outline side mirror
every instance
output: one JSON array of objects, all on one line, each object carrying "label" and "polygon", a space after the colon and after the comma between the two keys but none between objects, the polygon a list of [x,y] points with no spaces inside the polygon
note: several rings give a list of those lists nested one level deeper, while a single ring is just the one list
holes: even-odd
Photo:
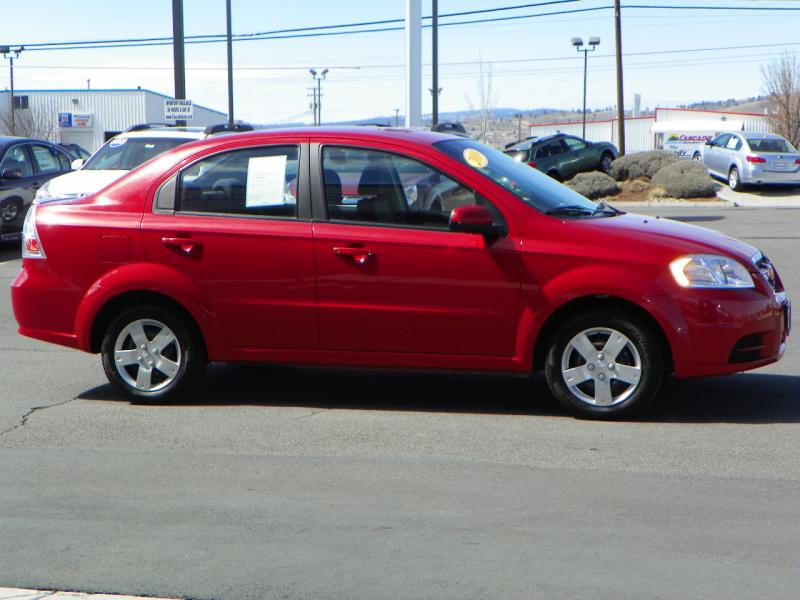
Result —
[{"label": "side mirror", "polygon": [[450,230],[456,232],[473,233],[488,236],[497,236],[502,234],[501,229],[494,224],[491,214],[485,207],[476,205],[465,205],[455,208],[451,213],[449,223]]},{"label": "side mirror", "polygon": [[18,179],[22,178],[22,173],[21,169],[15,168],[8,168],[3,170],[0,174],[0,178],[5,179]]},{"label": "side mirror", "polygon": [[85,161],[81,158],[77,158],[71,162],[71,168],[72,170],[76,170],[80,169],[83,165]]},{"label": "side mirror", "polygon": [[714,145],[713,141],[709,140],[707,140],[704,145],[707,146],[712,146]]}]

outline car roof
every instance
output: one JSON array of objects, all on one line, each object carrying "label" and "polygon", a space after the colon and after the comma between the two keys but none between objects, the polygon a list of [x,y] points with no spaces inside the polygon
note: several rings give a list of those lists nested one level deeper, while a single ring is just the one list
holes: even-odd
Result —
[{"label": "car roof", "polygon": [[171,139],[175,138],[184,139],[202,139],[206,137],[203,128],[178,128],[165,127],[161,128],[151,128],[121,133],[114,137],[121,138],[158,138]]}]

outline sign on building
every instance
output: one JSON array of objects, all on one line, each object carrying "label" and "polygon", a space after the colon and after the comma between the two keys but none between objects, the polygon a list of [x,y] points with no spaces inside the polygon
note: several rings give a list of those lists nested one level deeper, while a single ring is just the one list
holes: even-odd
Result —
[{"label": "sign on building", "polygon": [[92,127],[92,115],[85,113],[81,114],[68,112],[59,112],[58,115],[59,128],[88,128]]},{"label": "sign on building", "polygon": [[192,101],[187,99],[167,99],[164,101],[165,115],[165,119],[170,120],[184,120],[188,121],[193,119],[193,108]]}]

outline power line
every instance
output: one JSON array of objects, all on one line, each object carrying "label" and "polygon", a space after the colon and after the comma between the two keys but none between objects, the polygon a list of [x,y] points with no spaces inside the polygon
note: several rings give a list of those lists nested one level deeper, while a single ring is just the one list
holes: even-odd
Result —
[{"label": "power line", "polygon": [[[386,20],[332,25],[234,35],[234,41],[259,41],[279,39],[294,39],[398,31],[404,30],[403,26],[375,27],[373,26],[403,22],[402,18]],[[172,38],[135,38],[131,39],[38,43],[24,44],[27,51],[99,49],[172,45]],[[708,10],[772,12],[799,12],[800,7],[790,7],[682,5],[670,5],[633,4],[622,6],[625,10]],[[613,4],[594,7],[498,17],[441,23],[439,27],[480,24],[609,10],[613,9]],[[582,0],[551,0],[547,2],[542,2],[520,5],[441,15],[442,18],[481,13],[490,13],[571,2]],[[225,41],[223,36],[216,34],[187,36],[186,44],[221,43]],[[370,27],[366,29],[352,29],[345,31],[331,31],[335,29],[354,28],[357,27]]]}]

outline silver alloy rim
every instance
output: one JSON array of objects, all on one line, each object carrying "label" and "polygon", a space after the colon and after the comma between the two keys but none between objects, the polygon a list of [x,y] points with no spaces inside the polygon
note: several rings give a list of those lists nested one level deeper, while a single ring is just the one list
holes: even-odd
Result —
[{"label": "silver alloy rim", "polygon": [[729,175],[729,187],[733,188],[737,187],[738,183],[738,172],[735,170],[731,170],[731,171]]},{"label": "silver alloy rim", "polygon": [[17,205],[12,202],[3,204],[0,208],[0,217],[4,221],[8,222],[16,219],[19,214],[19,210]]},{"label": "silver alloy rim", "polygon": [[140,392],[155,392],[165,389],[174,381],[180,370],[182,358],[182,351],[176,336],[169,327],[158,321],[150,319],[141,319],[128,324],[117,336],[114,349],[114,362],[118,373],[125,383]]},{"label": "silver alloy rim", "polygon": [[605,327],[599,327],[584,330],[572,338],[563,351],[561,365],[563,379],[573,396],[583,402],[593,406],[613,406],[623,402],[636,392],[641,382],[642,370],[641,357],[634,343],[626,336],[617,330]]},{"label": "silver alloy rim", "polygon": [[601,169],[602,167],[603,172],[607,173],[610,171],[611,167],[612,159],[607,156],[602,159]]}]

